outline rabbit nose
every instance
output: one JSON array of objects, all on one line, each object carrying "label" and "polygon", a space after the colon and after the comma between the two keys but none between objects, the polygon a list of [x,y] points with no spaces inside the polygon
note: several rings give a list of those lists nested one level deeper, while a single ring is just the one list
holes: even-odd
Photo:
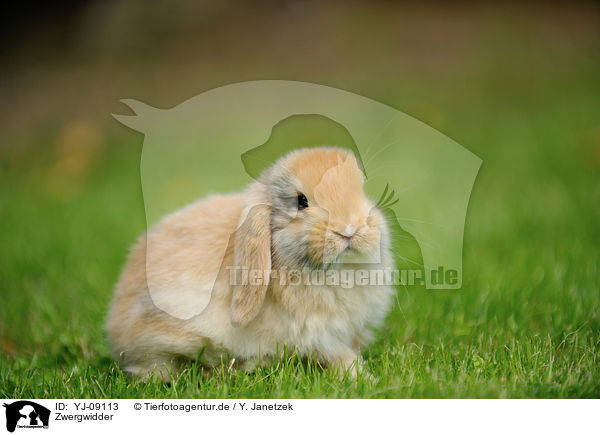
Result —
[{"label": "rabbit nose", "polygon": [[334,232],[344,237],[349,238],[353,236],[356,232],[356,227],[350,224],[347,224],[345,228],[339,227],[335,229],[334,228]]}]

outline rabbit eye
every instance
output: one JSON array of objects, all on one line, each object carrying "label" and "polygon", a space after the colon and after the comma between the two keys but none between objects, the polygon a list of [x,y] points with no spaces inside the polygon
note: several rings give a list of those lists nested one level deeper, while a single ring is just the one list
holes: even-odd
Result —
[{"label": "rabbit eye", "polygon": [[308,207],[308,201],[305,195],[301,193],[299,193],[297,199],[298,197],[298,210],[302,210]]}]

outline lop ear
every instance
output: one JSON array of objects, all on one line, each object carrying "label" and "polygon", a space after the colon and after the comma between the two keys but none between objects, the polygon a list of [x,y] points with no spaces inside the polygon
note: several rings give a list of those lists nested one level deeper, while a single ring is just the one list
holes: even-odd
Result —
[{"label": "lop ear", "polygon": [[259,204],[251,207],[245,215],[243,214],[234,237],[234,267],[242,269],[243,277],[248,278],[233,286],[231,309],[231,321],[234,326],[243,326],[250,322],[258,313],[263,303],[269,283],[271,270],[271,239],[270,218],[271,210],[268,204]]}]

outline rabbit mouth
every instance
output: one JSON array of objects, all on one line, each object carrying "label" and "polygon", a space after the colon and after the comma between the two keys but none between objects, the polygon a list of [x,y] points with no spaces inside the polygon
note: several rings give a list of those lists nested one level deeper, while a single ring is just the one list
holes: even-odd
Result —
[{"label": "rabbit mouth", "polygon": [[359,262],[363,261],[366,254],[360,251],[355,247],[350,244],[345,248],[337,255],[336,260],[337,263],[350,263]]},{"label": "rabbit mouth", "polygon": [[339,248],[336,253],[330,256],[329,261],[323,264],[329,268],[341,264],[355,263],[359,263],[363,261],[366,254],[357,249],[349,240],[344,242],[344,245]]},{"label": "rabbit mouth", "polygon": [[360,254],[360,253],[356,247],[352,244],[350,240],[346,240],[348,241],[345,241],[345,247],[341,249],[336,258],[338,260],[346,256],[356,254]]}]

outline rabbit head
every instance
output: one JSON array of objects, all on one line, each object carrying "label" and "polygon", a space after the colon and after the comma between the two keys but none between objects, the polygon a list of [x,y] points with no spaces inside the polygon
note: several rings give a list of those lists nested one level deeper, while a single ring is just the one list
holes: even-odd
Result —
[{"label": "rabbit head", "polygon": [[235,235],[234,260],[235,265],[251,270],[264,271],[264,279],[258,284],[234,287],[232,305],[232,320],[234,324],[245,324],[257,314],[266,293],[271,269],[326,269],[350,263],[379,263],[380,251],[387,238],[387,228],[382,214],[364,192],[364,176],[353,153],[339,148],[319,147],[295,151],[283,157],[264,173],[259,181],[253,184],[246,192],[247,206]]}]

